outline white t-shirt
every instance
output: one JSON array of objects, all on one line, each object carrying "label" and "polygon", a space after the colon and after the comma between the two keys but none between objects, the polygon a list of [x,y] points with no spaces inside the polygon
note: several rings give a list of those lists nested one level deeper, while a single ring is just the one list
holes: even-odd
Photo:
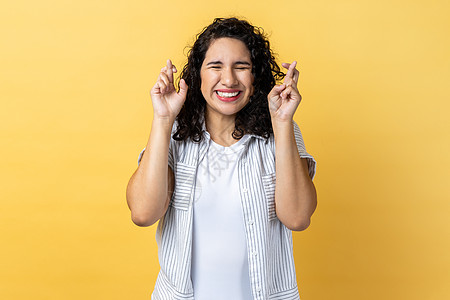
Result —
[{"label": "white t-shirt", "polygon": [[192,275],[195,300],[219,300],[223,299],[244,300],[252,299],[250,284],[244,222],[239,189],[237,162],[245,146],[244,144],[250,136],[246,135],[228,148],[217,144],[211,140],[208,151],[201,162],[198,169],[194,203],[193,224]]}]

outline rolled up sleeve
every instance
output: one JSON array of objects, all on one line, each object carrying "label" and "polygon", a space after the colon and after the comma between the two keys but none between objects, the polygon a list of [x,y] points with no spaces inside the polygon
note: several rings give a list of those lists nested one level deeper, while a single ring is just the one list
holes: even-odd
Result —
[{"label": "rolled up sleeve", "polygon": [[307,153],[303,139],[300,129],[298,125],[294,120],[293,122],[294,130],[294,134],[299,154],[301,158],[307,158],[308,167],[309,175],[311,179],[315,179],[314,178],[316,171],[316,162],[313,156],[308,153]]}]

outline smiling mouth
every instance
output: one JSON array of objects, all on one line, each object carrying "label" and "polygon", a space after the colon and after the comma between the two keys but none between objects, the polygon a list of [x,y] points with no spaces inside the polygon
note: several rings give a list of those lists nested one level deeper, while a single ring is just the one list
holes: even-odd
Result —
[{"label": "smiling mouth", "polygon": [[233,98],[237,96],[241,93],[240,91],[232,92],[226,92],[216,91],[216,94],[222,98]]}]

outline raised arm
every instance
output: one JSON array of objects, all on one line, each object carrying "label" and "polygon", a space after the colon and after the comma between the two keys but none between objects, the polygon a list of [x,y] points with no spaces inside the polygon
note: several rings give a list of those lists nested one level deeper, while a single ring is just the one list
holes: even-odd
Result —
[{"label": "raised arm", "polygon": [[298,231],[306,229],[310,223],[310,219],[317,205],[317,199],[315,187],[309,175],[307,160],[306,158],[300,158],[294,134],[293,120],[293,116],[301,100],[301,97],[297,89],[297,85],[299,72],[295,69],[296,61],[291,64],[284,63],[283,67],[288,68],[288,72],[282,85],[276,85],[268,95],[269,107],[274,132],[275,144],[276,174],[275,201],[277,218],[289,229]]},{"label": "raised arm", "polygon": [[129,181],[126,193],[127,203],[130,209],[132,221],[137,225],[142,226],[150,226],[159,220],[165,213],[168,207],[170,199],[172,195],[174,186],[174,174],[168,163],[169,146],[173,124],[186,98],[187,86],[183,79],[180,82],[180,92],[176,92],[173,81],[173,73],[177,71],[169,59],[166,66],[162,68],[157,81],[151,90],[151,96],[154,113],[150,135],[147,145],[139,165]]}]

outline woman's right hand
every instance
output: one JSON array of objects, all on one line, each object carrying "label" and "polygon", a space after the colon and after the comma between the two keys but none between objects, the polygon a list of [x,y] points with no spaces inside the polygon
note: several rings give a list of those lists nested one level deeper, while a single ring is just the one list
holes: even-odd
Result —
[{"label": "woman's right hand", "polygon": [[177,69],[172,64],[171,60],[169,59],[166,66],[162,68],[157,81],[150,92],[153,106],[154,118],[167,119],[173,123],[185,102],[188,87],[184,79],[181,79],[179,92],[177,93],[174,86],[173,73],[177,73]]}]

